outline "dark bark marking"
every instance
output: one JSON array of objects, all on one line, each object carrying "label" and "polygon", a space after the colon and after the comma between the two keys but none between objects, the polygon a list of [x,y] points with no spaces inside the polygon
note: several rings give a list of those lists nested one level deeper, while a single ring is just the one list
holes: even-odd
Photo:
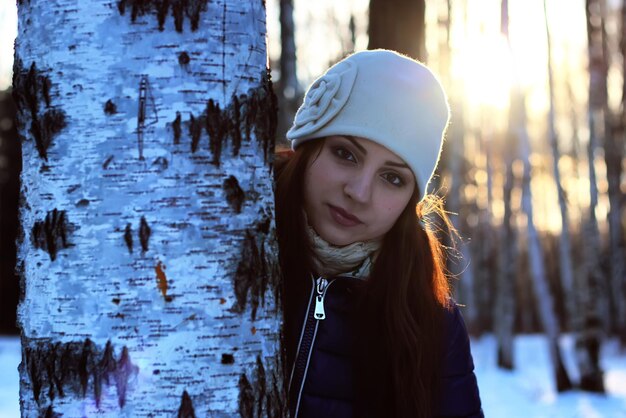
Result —
[{"label": "dark bark marking", "polygon": [[260,86],[252,91],[246,105],[249,107],[243,112],[245,120],[246,134],[246,139],[250,139],[250,128],[254,129],[256,139],[261,143],[264,154],[265,161],[267,161],[269,156],[274,154],[273,153],[277,123],[277,113],[278,111],[277,98],[273,91],[273,86],[270,74],[268,69],[262,78],[262,82]]},{"label": "dark bark marking", "polygon": [[116,114],[117,112],[117,106],[114,104],[110,98],[105,104],[104,109],[105,114],[110,115]]},{"label": "dark bark marking", "polygon": [[167,169],[169,165],[168,160],[164,157],[158,157],[153,161],[152,165],[155,166],[155,165],[158,166],[161,171],[165,170]]},{"label": "dark bark marking", "polygon": [[257,355],[256,360],[255,376],[256,388],[255,388],[257,393],[255,397],[260,400],[257,403],[257,416],[259,417],[263,416],[263,404],[266,397],[267,388],[266,385],[266,375],[264,366],[262,361],[260,355]]},{"label": "dark bark marking", "polygon": [[245,198],[245,194],[238,182],[237,178],[232,175],[223,181],[223,188],[225,192],[227,201],[236,213],[240,213],[243,202]]},{"label": "dark bark marking", "polygon": [[235,313],[243,313],[249,302],[251,309],[251,319],[255,320],[258,307],[265,302],[264,295],[269,286],[273,290],[276,300],[280,301],[279,292],[280,287],[278,283],[279,277],[278,267],[275,261],[267,257],[267,246],[273,246],[273,234],[269,229],[270,220],[268,214],[263,214],[257,223],[245,231],[241,252],[241,256],[236,269],[233,282],[236,301],[232,309]]},{"label": "dark bark marking", "polygon": [[187,16],[189,17],[192,31],[196,31],[199,26],[200,13],[206,9],[207,1],[195,0],[188,0],[186,7]]},{"label": "dark bark marking", "polygon": [[271,222],[271,218],[267,216],[263,216],[259,221],[256,226],[258,232],[262,233],[263,234],[268,234],[270,231]]},{"label": "dark bark marking", "polygon": [[151,228],[149,227],[147,222],[144,216],[141,217],[139,232],[139,237],[141,245],[143,252],[148,251],[148,244],[151,233]]},{"label": "dark bark marking", "polygon": [[204,117],[205,124],[205,128],[209,137],[209,148],[212,154],[212,164],[219,166],[220,162],[223,144],[226,138],[226,134],[231,130],[230,121],[227,117],[226,113],[221,111],[219,104],[210,99],[207,104],[207,105]]},{"label": "dark bark marking", "polygon": [[166,267],[159,261],[155,267],[155,271],[157,279],[157,287],[160,291],[166,302],[171,302],[173,297],[167,295],[168,285],[167,278],[164,270]]},{"label": "dark bark marking", "polygon": [[[202,126],[209,138],[209,149],[212,154],[211,164],[220,166],[222,151],[229,141],[232,147],[232,155],[237,157],[243,140],[250,141],[253,132],[263,151],[264,161],[268,161],[273,154],[277,122],[277,99],[273,91],[271,79],[267,71],[262,75],[260,85],[239,96],[233,96],[230,103],[223,109],[213,99],[209,99],[203,113],[197,116],[191,115],[188,122],[191,141],[191,152],[193,153],[197,150],[202,134]],[[175,144],[177,142],[175,130]]]},{"label": "dark bark marking", "polygon": [[187,52],[183,51],[178,56],[178,61],[180,65],[184,68],[188,68],[187,67],[190,62],[190,57]]},{"label": "dark bark marking", "polygon": [[200,139],[202,131],[202,121],[198,120],[192,115],[190,115],[189,124],[189,133],[192,140],[191,143],[191,152],[194,153],[197,149]]},{"label": "dark bark marking", "polygon": [[[18,57],[14,62],[13,87],[12,95],[17,109],[16,125],[21,139],[26,140],[22,133],[30,117],[30,132],[35,141],[36,148],[40,157],[47,161],[47,151],[52,141],[53,137],[66,127],[66,115],[64,111],[51,105],[50,89],[52,84],[49,76],[40,74],[34,62],[27,71],[21,61]],[[41,109],[43,103],[45,109]]]},{"label": "dark bark marking", "polygon": [[62,416],[61,414],[55,413],[51,405],[50,404],[46,410],[45,414],[43,414],[43,417],[46,418],[58,418]]},{"label": "dark bark marking", "polygon": [[157,3],[155,7],[156,7],[158,27],[160,31],[163,31],[164,29],[165,20],[167,16],[167,14],[169,7],[169,0],[163,0],[158,2]]},{"label": "dark bark marking", "polygon": [[172,14],[174,18],[174,22],[176,31],[180,33],[183,29],[183,25],[184,13],[182,7],[173,7]]},{"label": "dark bark marking", "polygon": [[181,399],[181,403],[179,407],[178,414],[178,418],[195,418],[195,413],[192,401],[187,391],[185,390],[182,395]]},{"label": "dark bark marking", "polygon": [[114,304],[119,305],[121,303],[121,299],[119,298],[113,298],[112,301]]},{"label": "dark bark marking", "polygon": [[242,418],[253,418],[254,406],[255,402],[254,395],[254,391],[248,379],[245,374],[241,374],[238,385],[239,387],[239,395],[238,399],[239,413]]},{"label": "dark bark marking", "polygon": [[174,144],[178,145],[180,143],[180,139],[182,131],[181,126],[181,116],[180,112],[177,111],[175,120],[172,122],[172,126],[174,135]]},{"label": "dark bark marking", "polygon": [[89,206],[90,202],[88,199],[80,199],[76,204],[77,207],[84,207]]},{"label": "dark bark marking", "polygon": [[115,366],[116,373],[112,374],[115,381],[118,395],[118,399],[120,407],[125,407],[127,387],[129,378],[138,371],[137,366],[133,365],[130,359],[127,347],[123,346],[120,359]]},{"label": "dark bark marking", "polygon": [[234,291],[236,298],[236,302],[232,310],[238,313],[243,313],[250,298],[251,308],[251,316],[253,320],[256,318],[256,313],[261,299],[264,293],[260,283],[266,281],[261,278],[267,274],[266,266],[262,259],[257,238],[249,228],[245,233],[241,253],[241,258],[238,264],[234,279]]},{"label": "dark bark marking", "polygon": [[233,150],[233,155],[238,155],[241,146],[242,140],[242,136],[240,128],[241,122],[241,115],[240,102],[239,98],[235,96],[232,100],[232,105],[230,108],[230,125],[229,134],[231,138]]},{"label": "dark bark marking", "polygon": [[135,22],[138,16],[143,16],[149,13],[154,13],[156,16],[159,30],[164,30],[164,26],[167,15],[170,9],[174,20],[175,27],[177,32],[182,33],[184,24],[185,16],[190,20],[191,31],[196,31],[199,26],[199,21],[201,12],[205,11],[208,0],[119,0],[117,3],[118,10],[121,15],[125,14],[127,5],[131,8],[131,22]]},{"label": "dark bark marking", "polygon": [[133,249],[133,248],[132,227],[130,223],[127,223],[124,234],[124,240],[129,251],[132,255]]},{"label": "dark bark marking", "polygon": [[[20,303],[24,302],[25,298],[25,290],[26,286],[25,273],[25,262],[22,260],[17,263],[15,268],[15,272],[18,278],[19,286],[19,290],[18,299]],[[23,239],[18,238],[18,242],[21,242]]]},{"label": "dark bark marking", "polygon": [[235,361],[234,358],[233,354],[225,353],[223,353],[221,357],[221,364],[228,365],[234,364]]},{"label": "dark bark marking", "polygon": [[[51,100],[50,99],[50,93],[51,83],[49,77],[45,76],[40,79],[41,81],[42,92],[46,107],[50,107]],[[32,67],[34,68],[35,65],[33,61]]]},{"label": "dark bark marking", "polygon": [[285,393],[278,388],[281,387],[278,375],[273,372],[268,375],[265,367],[260,355],[256,355],[256,363],[252,373],[252,382],[244,373],[240,375],[239,384],[239,395],[238,399],[239,411],[240,416],[244,418],[281,417],[285,417]]},{"label": "dark bark marking", "polygon": [[[64,397],[67,392],[74,392],[85,398],[91,385],[96,402],[96,406],[100,405],[103,383],[111,384],[111,378],[115,381],[118,397],[118,403],[120,407],[124,406],[126,397],[127,383],[130,377],[138,372],[138,368],[131,363],[127,348],[123,347],[119,360],[115,359],[112,345],[109,340],[103,349],[97,346],[88,338],[83,342],[54,343],[49,338],[40,340],[32,340],[24,345],[23,352],[27,372],[29,376],[35,400],[41,407],[52,403],[56,396]],[[47,389],[44,397],[41,389]]]},{"label": "dark bark marking", "polygon": [[66,212],[55,209],[48,212],[44,221],[36,221],[32,229],[32,241],[35,247],[43,250],[49,253],[51,260],[55,261],[58,250],[68,248],[74,244],[69,243],[68,235],[74,229],[67,220]]},{"label": "dark bark marking", "polygon": [[105,161],[102,166],[103,169],[107,169],[111,162],[113,161],[114,157],[113,155],[110,155]]}]

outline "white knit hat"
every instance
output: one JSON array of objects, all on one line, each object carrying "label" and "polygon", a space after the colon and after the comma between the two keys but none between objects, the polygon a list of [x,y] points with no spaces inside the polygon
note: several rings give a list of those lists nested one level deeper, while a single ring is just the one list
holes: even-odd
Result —
[{"label": "white knit hat", "polygon": [[438,80],[426,66],[412,59],[389,50],[369,50],[355,53],[334,65],[323,75],[313,82],[307,91],[304,100],[295,117],[293,125],[287,133],[287,138],[292,141],[292,149],[309,140],[335,135],[348,135],[366,138],[384,146],[404,160],[414,172],[422,198],[426,193],[428,184],[437,165],[445,131],[450,114],[446,96]]}]

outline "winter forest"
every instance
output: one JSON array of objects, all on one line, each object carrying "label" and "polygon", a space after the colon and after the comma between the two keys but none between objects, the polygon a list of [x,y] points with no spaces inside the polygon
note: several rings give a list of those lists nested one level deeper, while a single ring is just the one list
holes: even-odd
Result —
[{"label": "winter forest", "polygon": [[452,117],[434,188],[444,198],[458,236],[431,220],[449,247],[448,269],[455,296],[468,327],[486,417],[626,417],[626,21],[626,0],[295,0],[67,1],[0,0],[0,417],[78,416],[285,417],[285,366],[281,352],[281,305],[273,213],[273,151],[289,146],[284,138],[309,83],[330,65],[356,50],[392,48],[430,65],[448,91]]}]

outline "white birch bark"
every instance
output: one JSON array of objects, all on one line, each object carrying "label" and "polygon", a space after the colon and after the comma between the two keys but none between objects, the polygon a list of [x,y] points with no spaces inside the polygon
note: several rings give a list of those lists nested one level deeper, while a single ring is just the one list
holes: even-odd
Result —
[{"label": "white birch bark", "polygon": [[553,173],[557,189],[558,199],[561,217],[561,232],[559,236],[559,264],[562,288],[564,293],[568,327],[573,330],[573,319],[577,314],[574,287],[574,280],[571,245],[568,206],[561,180],[561,176],[559,168],[559,163],[561,156],[559,149],[559,142],[555,126],[554,93],[554,82],[552,60],[551,40],[546,1],[544,0],[543,4],[544,8],[544,19],[547,39],[549,99],[548,127],[553,159]]},{"label": "white birch bark", "polygon": [[522,185],[522,198],[521,207],[527,218],[528,255],[530,268],[530,274],[540,321],[548,340],[548,345],[557,391],[571,390],[571,383],[563,364],[560,347],[558,341],[560,331],[554,308],[553,299],[548,284],[545,269],[543,252],[539,236],[534,224],[531,186],[530,188],[531,172],[530,155],[531,151],[530,142],[526,128],[527,121],[523,94],[519,90],[514,93],[519,104],[518,109],[520,113],[519,124],[516,133],[519,141],[520,157],[524,166],[524,171]]},{"label": "white birch bark", "polygon": [[18,255],[23,294],[18,313],[22,336],[23,355],[20,370],[21,412],[24,417],[42,416],[85,417],[212,416],[284,416],[282,375],[278,337],[280,327],[270,165],[275,105],[266,76],[265,16],[263,1],[214,0],[146,1],[20,1],[14,89],[23,144],[22,198],[20,212],[22,231]]}]

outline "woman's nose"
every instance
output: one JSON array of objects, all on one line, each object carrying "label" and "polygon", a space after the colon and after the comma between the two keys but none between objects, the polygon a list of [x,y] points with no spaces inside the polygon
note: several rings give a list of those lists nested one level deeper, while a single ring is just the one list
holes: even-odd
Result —
[{"label": "woman's nose", "polygon": [[363,174],[352,177],[352,178],[347,181],[344,187],[344,192],[352,199],[360,203],[365,203],[370,200],[373,186],[371,176]]}]

